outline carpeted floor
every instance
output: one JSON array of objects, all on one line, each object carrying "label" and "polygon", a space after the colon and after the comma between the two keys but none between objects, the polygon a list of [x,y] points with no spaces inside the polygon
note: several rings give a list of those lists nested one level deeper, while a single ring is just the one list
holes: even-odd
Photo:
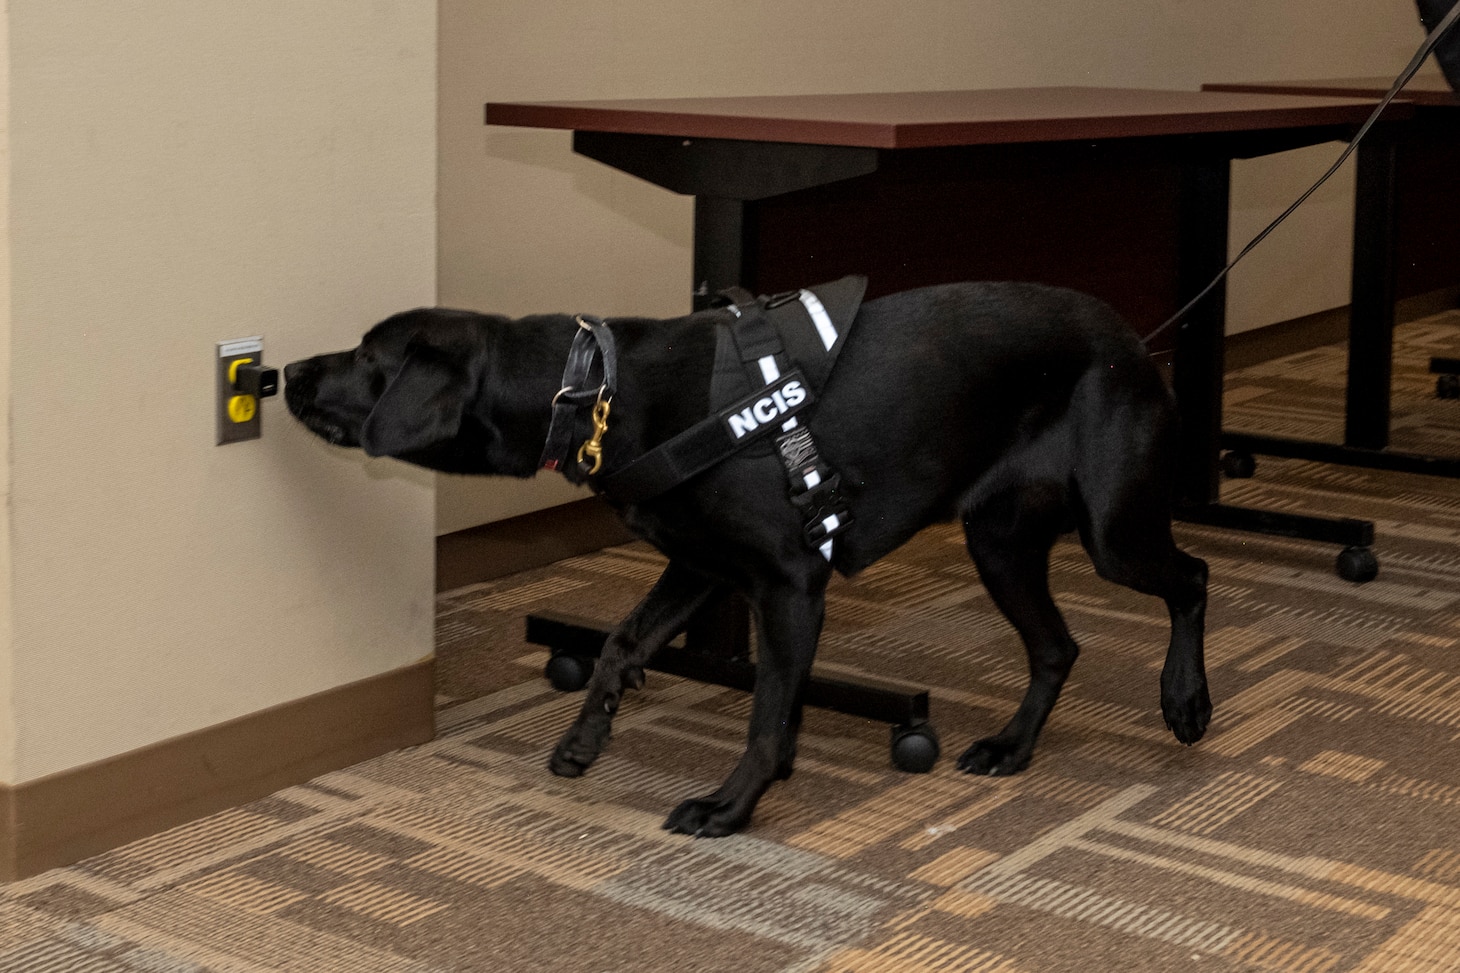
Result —
[{"label": "carpeted floor", "polygon": [[[1077,546],[1056,548],[1052,584],[1084,652],[1030,770],[1009,780],[963,777],[952,764],[964,745],[1000,726],[1023,691],[1022,650],[979,586],[953,528],[931,530],[859,579],[835,584],[819,666],[830,674],[867,675],[929,689],[946,754],[930,775],[906,775],[889,768],[886,727],[810,710],[796,774],[764,798],[749,834],[715,841],[668,836],[658,825],[677,800],[713,789],[738,755],[748,705],[743,695],[657,675],[623,706],[609,752],[582,780],[560,781],[545,771],[546,755],[578,703],[541,679],[544,652],[522,641],[523,615],[544,608],[607,619],[622,614],[655,579],[661,559],[634,544],[440,596],[439,604],[440,735],[434,743],[367,762],[83,863],[0,889],[0,971],[665,971],[852,973],[1239,970],[1437,973],[1460,967],[1460,482],[1263,459],[1255,479],[1226,485],[1231,502],[1375,519],[1381,576],[1360,587],[1335,577],[1333,547],[1181,526],[1180,542],[1212,565],[1208,650],[1217,717],[1201,745],[1182,749],[1161,726],[1156,685],[1168,626],[1160,604],[1098,580]],[[1229,427],[1337,438],[1343,357],[1335,346],[1249,369],[1228,380]],[[1460,311],[1403,327],[1396,370],[1396,445],[1460,455],[1460,402],[1436,402],[1423,362],[1433,353],[1460,354]]]}]

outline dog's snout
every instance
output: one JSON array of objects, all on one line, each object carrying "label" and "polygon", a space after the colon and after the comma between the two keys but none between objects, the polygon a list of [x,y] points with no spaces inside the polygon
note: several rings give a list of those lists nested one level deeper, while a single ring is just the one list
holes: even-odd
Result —
[{"label": "dog's snout", "polygon": [[295,381],[304,377],[312,370],[310,367],[312,363],[312,359],[308,359],[290,363],[285,366],[283,372],[286,383]]},{"label": "dog's snout", "polygon": [[287,364],[283,369],[284,383],[284,397],[289,410],[297,417],[302,418],[314,409],[314,401],[319,381],[319,369],[316,359],[305,359]]}]

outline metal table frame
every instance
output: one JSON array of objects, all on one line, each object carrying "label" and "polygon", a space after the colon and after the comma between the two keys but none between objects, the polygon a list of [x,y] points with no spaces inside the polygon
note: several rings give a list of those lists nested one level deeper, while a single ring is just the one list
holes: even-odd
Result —
[{"label": "metal table frame", "polygon": [[[1242,457],[1232,467],[1250,473],[1253,454],[1420,474],[1460,478],[1460,458],[1390,449],[1393,332],[1398,299],[1460,284],[1460,246],[1454,246],[1455,227],[1460,224],[1460,189],[1456,189],[1454,173],[1460,170],[1460,97],[1440,77],[1413,80],[1401,95],[1415,103],[1414,116],[1400,123],[1377,126],[1357,149],[1352,274],[1342,443],[1295,439],[1227,430],[1222,433],[1219,444]],[[1207,85],[1204,90],[1282,95],[1321,94],[1381,98],[1391,84],[1386,78]],[[1434,359],[1430,370],[1451,375],[1443,359]]]}]

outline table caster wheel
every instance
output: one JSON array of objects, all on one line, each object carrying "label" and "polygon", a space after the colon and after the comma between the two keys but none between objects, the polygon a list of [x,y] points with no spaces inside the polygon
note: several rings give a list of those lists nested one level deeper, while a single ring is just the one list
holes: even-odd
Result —
[{"label": "table caster wheel", "polygon": [[1230,451],[1223,455],[1220,462],[1221,470],[1230,479],[1245,479],[1250,478],[1255,474],[1256,462],[1255,457],[1250,453],[1239,451]]},{"label": "table caster wheel", "polygon": [[1441,399],[1460,399],[1460,375],[1450,374],[1441,374],[1436,381],[1436,396]]},{"label": "table caster wheel", "polygon": [[1357,583],[1364,583],[1372,580],[1377,576],[1379,564],[1376,558],[1369,547],[1350,546],[1341,551],[1337,559],[1337,573],[1345,580]]},{"label": "table caster wheel", "polygon": [[545,666],[544,674],[554,688],[562,692],[573,692],[582,689],[587,683],[593,671],[595,660],[566,654],[553,654]]},{"label": "table caster wheel", "polygon": [[891,759],[897,769],[910,773],[926,773],[932,769],[940,753],[940,746],[937,736],[930,723],[925,721],[914,724],[893,726],[891,736]]}]

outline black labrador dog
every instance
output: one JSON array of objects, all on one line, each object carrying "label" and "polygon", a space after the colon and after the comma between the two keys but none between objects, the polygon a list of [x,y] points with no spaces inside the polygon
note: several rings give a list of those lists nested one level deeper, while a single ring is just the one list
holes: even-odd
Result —
[{"label": "black labrador dog", "polygon": [[[809,674],[823,621],[825,589],[833,570],[850,575],[870,565],[932,523],[958,518],[983,583],[1026,646],[1031,680],[1020,706],[1001,732],[970,745],[958,763],[966,772],[1001,776],[1024,769],[1079,651],[1048,590],[1048,553],[1059,535],[1075,529],[1101,577],[1166,601],[1173,627],[1160,684],[1164,720],[1179,741],[1190,745],[1204,735],[1211,713],[1203,653],[1207,566],[1176,547],[1171,532],[1172,469],[1178,434],[1173,398],[1131,328],[1109,306],[1081,293],[1034,284],[965,282],[899,293],[862,303],[835,368],[801,420],[807,422],[820,452],[838,471],[855,520],[838,538],[830,560],[806,541],[777,456],[741,452],[651,499],[614,505],[627,526],[669,557],[663,576],[608,639],[578,717],[554,750],[550,769],[563,776],[581,775],[603,750],[623,691],[638,686],[646,660],[680,633],[700,606],[732,589],[746,596],[757,626],[756,676],[747,749],[720,789],[675,808],[664,827],[680,833],[718,837],[743,829],[770,783],[791,774],[800,719],[800,688]],[[442,308],[397,313],[370,330],[356,349],[294,362],[285,369],[288,408],[310,429],[329,442],[451,473],[531,477],[539,470],[554,404],[580,323],[570,314],[509,318]],[[707,416],[716,329],[732,312],[714,308],[676,319],[616,318],[607,323],[617,346],[617,388],[599,459],[606,475]],[[600,483],[582,463],[561,470],[573,482]],[[576,421],[573,443],[591,439],[591,415]]]}]

